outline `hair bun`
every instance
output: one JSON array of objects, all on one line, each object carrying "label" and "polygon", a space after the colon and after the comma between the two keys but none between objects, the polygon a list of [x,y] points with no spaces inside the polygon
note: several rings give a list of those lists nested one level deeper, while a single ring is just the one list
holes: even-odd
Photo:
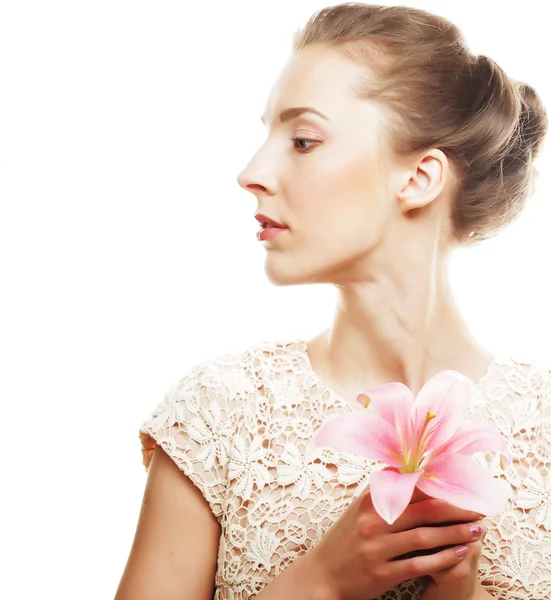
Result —
[{"label": "hair bun", "polygon": [[522,102],[522,106],[519,121],[519,134],[527,151],[531,153],[532,159],[536,156],[540,150],[548,128],[548,120],[546,110],[540,98],[535,90],[529,85],[519,81],[518,88]]},{"label": "hair bun", "polygon": [[478,149],[478,163],[485,168],[492,161],[492,157],[497,160],[506,155],[511,144],[517,140],[522,107],[517,88],[511,81],[502,68],[492,59],[484,55],[473,56],[473,63],[468,63],[469,85],[460,88],[458,95],[462,95],[469,104],[472,128],[479,131],[473,142]]}]

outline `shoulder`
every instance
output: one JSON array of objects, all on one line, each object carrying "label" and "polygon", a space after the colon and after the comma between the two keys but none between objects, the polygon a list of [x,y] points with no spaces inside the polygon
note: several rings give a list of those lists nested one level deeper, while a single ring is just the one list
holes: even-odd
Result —
[{"label": "shoulder", "polygon": [[519,419],[526,423],[533,419],[533,425],[540,424],[543,415],[551,412],[551,365],[541,360],[504,355],[496,358],[485,375],[476,386],[476,404],[487,407],[496,417],[500,415],[508,421]]},{"label": "shoulder", "polygon": [[287,374],[295,357],[300,354],[300,342],[286,341],[257,342],[236,352],[228,352],[197,362],[182,375],[166,392],[140,427],[140,435],[144,452],[144,464],[149,465],[155,441],[163,441],[165,450],[183,436],[201,444],[212,438],[221,439],[228,448],[233,435],[233,427],[240,421],[247,406],[251,406],[250,400],[256,398],[270,374],[281,368]]},{"label": "shoulder", "polygon": [[303,340],[274,340],[272,341],[260,341],[236,351],[219,354],[196,363],[184,373],[166,394],[165,401],[173,401],[191,394],[196,394],[201,390],[228,397],[233,397],[253,392],[272,373],[282,369],[287,371],[303,357]]},{"label": "shoulder", "polygon": [[543,361],[526,357],[516,357],[504,355],[498,357],[494,360],[487,373],[480,382],[481,387],[497,391],[522,394],[537,394],[551,392],[551,365]]},{"label": "shoulder", "polygon": [[286,344],[282,342],[260,342],[233,353],[226,353],[196,363],[171,387],[140,427],[139,431],[144,467],[149,469],[156,446],[160,446],[164,451],[203,493],[216,517],[221,518],[227,499],[229,459],[235,443],[241,439],[237,434],[238,427],[250,406],[255,404],[249,400],[256,398],[264,374],[272,368],[277,356],[286,357]]}]

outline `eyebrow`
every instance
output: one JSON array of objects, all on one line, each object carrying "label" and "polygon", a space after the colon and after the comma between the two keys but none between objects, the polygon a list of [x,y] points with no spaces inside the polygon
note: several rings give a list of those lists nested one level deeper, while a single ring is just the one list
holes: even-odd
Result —
[{"label": "eyebrow", "polygon": [[[303,113],[311,113],[316,115],[328,121],[330,120],[324,115],[322,113],[311,107],[293,107],[284,109],[280,112],[279,119],[282,124],[296,118],[300,117]],[[261,117],[262,122],[265,123],[265,118]]]}]

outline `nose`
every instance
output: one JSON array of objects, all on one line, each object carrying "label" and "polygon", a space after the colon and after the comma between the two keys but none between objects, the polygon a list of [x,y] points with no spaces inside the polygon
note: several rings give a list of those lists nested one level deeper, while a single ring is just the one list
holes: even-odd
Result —
[{"label": "nose", "polygon": [[269,166],[269,162],[261,157],[261,152],[258,152],[251,160],[245,168],[238,174],[237,181],[242,188],[250,192],[256,196],[261,195],[273,196],[276,192],[276,181],[275,174]]}]

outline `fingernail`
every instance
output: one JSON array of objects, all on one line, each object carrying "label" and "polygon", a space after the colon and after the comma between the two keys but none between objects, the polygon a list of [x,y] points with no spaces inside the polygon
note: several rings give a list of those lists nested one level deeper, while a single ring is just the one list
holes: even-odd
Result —
[{"label": "fingernail", "polygon": [[483,531],[481,526],[479,525],[471,525],[470,528],[469,528],[472,535],[474,537],[480,536],[482,532]]},{"label": "fingernail", "polygon": [[455,549],[455,553],[457,557],[463,557],[467,554],[468,550],[469,549],[465,546],[461,546],[456,548]]}]

